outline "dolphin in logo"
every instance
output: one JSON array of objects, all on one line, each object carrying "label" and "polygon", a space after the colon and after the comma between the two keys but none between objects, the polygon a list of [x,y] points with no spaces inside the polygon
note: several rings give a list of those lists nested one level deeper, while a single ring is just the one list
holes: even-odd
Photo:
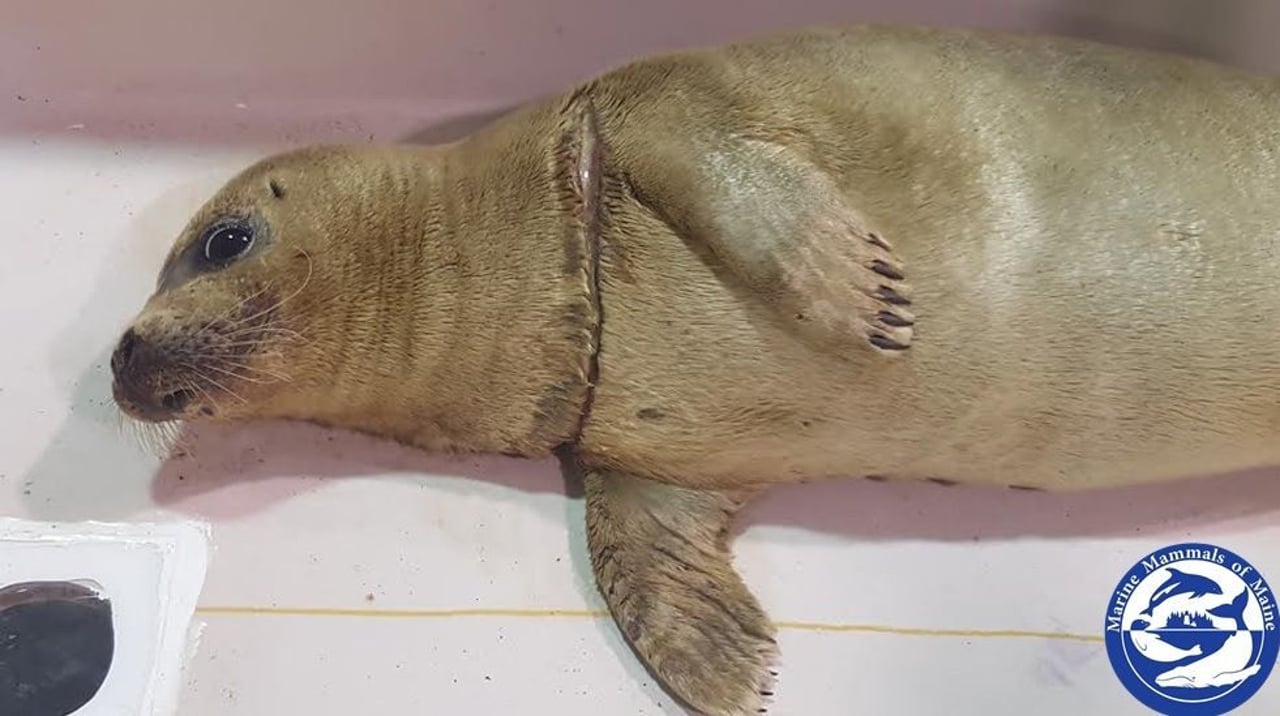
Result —
[{"label": "dolphin in logo", "polygon": [[1147,608],[1139,614],[1146,616],[1151,616],[1154,609],[1172,597],[1187,594],[1194,598],[1212,594],[1223,595],[1222,588],[1213,580],[1203,576],[1186,573],[1174,568],[1169,568],[1169,577],[1157,588]]}]

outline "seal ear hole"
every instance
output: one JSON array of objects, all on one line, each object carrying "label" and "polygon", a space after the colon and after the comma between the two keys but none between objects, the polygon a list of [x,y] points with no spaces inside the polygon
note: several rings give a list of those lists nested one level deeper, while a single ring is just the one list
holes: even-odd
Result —
[{"label": "seal ear hole", "polygon": [[285,190],[282,184],[274,178],[269,180],[268,184],[271,192],[276,199],[283,199],[285,196]]}]

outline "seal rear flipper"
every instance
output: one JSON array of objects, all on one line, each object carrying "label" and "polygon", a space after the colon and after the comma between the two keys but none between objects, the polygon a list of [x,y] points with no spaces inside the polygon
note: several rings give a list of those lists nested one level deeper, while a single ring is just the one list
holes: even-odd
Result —
[{"label": "seal rear flipper", "polygon": [[827,173],[779,141],[738,137],[719,141],[670,140],[650,148],[645,157],[626,156],[627,174],[634,196],[687,241],[704,246],[724,269],[761,301],[773,308],[783,323],[823,348],[871,350],[881,354],[901,354],[912,346],[915,317],[905,267],[886,235],[874,228]]},{"label": "seal rear flipper", "polygon": [[587,540],[597,584],[619,629],[645,665],[674,695],[707,716],[734,716],[764,713],[774,676],[771,670],[778,653],[772,623],[733,567],[727,532],[735,515],[752,494],[689,490],[616,473],[588,472],[584,477]]}]

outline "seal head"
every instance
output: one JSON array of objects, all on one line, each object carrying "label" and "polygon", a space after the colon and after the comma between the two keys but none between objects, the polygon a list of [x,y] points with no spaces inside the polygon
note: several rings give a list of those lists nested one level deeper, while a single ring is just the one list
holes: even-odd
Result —
[{"label": "seal head", "polygon": [[[308,168],[340,166],[338,151],[328,147],[280,157],[248,168],[209,200],[189,222],[171,250],[160,273],[155,291],[119,342],[111,359],[114,398],[125,414],[145,422],[161,422],[194,417],[243,418],[270,399],[275,399],[291,383],[281,357],[288,344],[291,370],[317,355],[301,339],[299,312],[323,297],[325,280],[351,258],[336,238],[351,233],[360,214],[362,191],[349,185],[356,173],[344,172],[348,181],[335,185],[323,171],[297,172],[298,164],[323,151],[329,162],[308,161]],[[307,208],[322,204],[339,210],[321,216]],[[291,201],[293,191],[310,195],[305,203]]]},{"label": "seal head", "polygon": [[268,156],[229,181],[190,219],[162,266],[155,291],[120,340],[111,360],[115,401],[126,415],[150,423],[201,420],[288,419],[354,430],[435,451],[544,456],[576,439],[587,403],[600,313],[595,291],[592,211],[597,152],[589,110],[574,101],[530,108],[456,144],[437,146],[315,146]]}]

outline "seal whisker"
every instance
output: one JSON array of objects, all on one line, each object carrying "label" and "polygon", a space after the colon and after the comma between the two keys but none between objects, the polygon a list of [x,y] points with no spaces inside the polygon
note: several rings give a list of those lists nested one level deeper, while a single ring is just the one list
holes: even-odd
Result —
[{"label": "seal whisker", "polygon": [[314,263],[307,251],[298,248],[298,252],[308,260],[308,271],[301,284],[291,293],[279,299],[274,303],[267,307],[260,310],[254,314],[241,319],[240,324],[244,324],[269,314],[297,296],[308,286],[314,272]]},{"label": "seal whisker", "polygon": [[[292,378],[287,374],[228,359],[219,359],[208,366],[229,375],[254,382],[264,383],[279,382],[291,382]],[[274,379],[274,381],[267,381],[252,378],[253,373]]]},{"label": "seal whisker", "polygon": [[228,376],[235,379],[257,384],[270,384],[274,382],[280,382],[284,380],[276,376],[268,375],[268,378],[274,378],[274,380],[253,377],[224,367],[216,364],[210,364],[206,367],[210,369]]},{"label": "seal whisker", "polygon": [[249,302],[265,294],[271,285],[268,281],[256,291],[242,298],[224,311],[216,315],[200,328],[199,332],[205,332],[220,321],[224,320],[233,315]]},{"label": "seal whisker", "polygon": [[227,338],[237,338],[246,335],[276,335],[300,339],[304,338],[302,334],[291,329],[271,326],[246,326],[242,327],[237,327],[233,330],[220,333],[220,337]]},{"label": "seal whisker", "polygon": [[175,449],[182,447],[185,442],[181,436],[180,424],[176,422],[151,423],[130,419],[128,415],[119,412],[122,422],[119,426],[138,446],[142,451],[157,459],[162,460],[172,455]]},{"label": "seal whisker", "polygon": [[193,384],[193,388],[204,396],[204,397],[211,405],[212,409],[216,412],[222,412],[222,407],[213,394],[203,386]]},{"label": "seal whisker", "polygon": [[187,368],[193,372],[199,379],[207,382],[227,394],[239,400],[241,403],[248,404],[248,401],[240,395],[219,382],[208,375],[195,366],[189,363],[183,363],[182,366]]},{"label": "seal whisker", "polygon": [[[200,359],[217,362],[228,367],[236,367],[269,374],[288,374],[276,369],[270,369],[248,364],[243,362],[247,358],[242,353],[235,351],[210,350],[200,354]],[[253,358],[283,360],[284,354],[278,351],[253,353]]]},{"label": "seal whisker", "polygon": [[[280,304],[274,303],[253,313],[233,318],[224,317],[217,320],[227,320],[226,328],[218,334],[227,335],[264,331],[273,327],[268,324],[254,323],[258,319],[267,314]],[[254,297],[248,297],[240,301],[233,308],[233,313],[245,308]]]},{"label": "seal whisker", "polygon": [[243,370],[277,377],[283,380],[291,380],[288,373],[281,371],[275,371],[235,360],[235,356],[223,356],[215,354],[207,357],[215,359],[222,365],[230,368]]},{"label": "seal whisker", "polygon": [[277,382],[284,383],[289,383],[294,381],[291,373],[280,371],[274,371],[246,365],[245,369],[274,378]]},{"label": "seal whisker", "polygon": [[[232,340],[217,340],[214,345],[219,348],[240,347],[254,347],[263,344],[267,338],[273,338],[273,336],[251,336],[247,333],[244,335],[233,337]],[[303,337],[299,335],[297,336],[277,336],[286,340],[305,341]]]}]

